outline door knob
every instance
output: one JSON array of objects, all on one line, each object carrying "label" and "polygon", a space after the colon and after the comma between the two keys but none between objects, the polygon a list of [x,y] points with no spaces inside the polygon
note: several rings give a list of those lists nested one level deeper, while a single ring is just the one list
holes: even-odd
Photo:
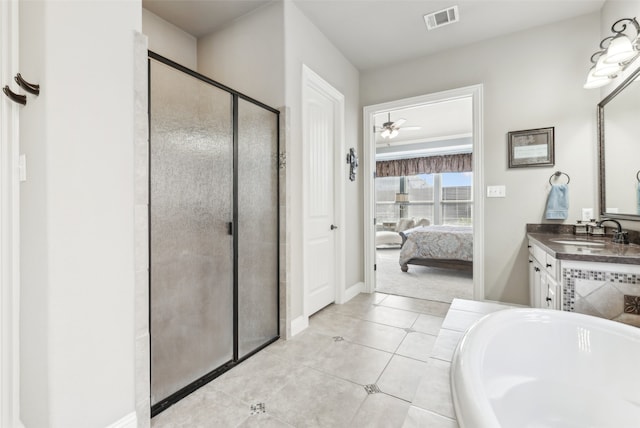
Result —
[{"label": "door knob", "polygon": [[330,230],[338,229],[338,226],[336,226],[332,224],[330,227]]}]

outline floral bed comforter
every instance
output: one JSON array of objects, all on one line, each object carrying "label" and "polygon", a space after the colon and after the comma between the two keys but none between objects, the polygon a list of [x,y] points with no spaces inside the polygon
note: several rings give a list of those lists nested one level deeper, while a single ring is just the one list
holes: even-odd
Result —
[{"label": "floral bed comforter", "polygon": [[399,258],[399,264],[404,265],[411,259],[450,259],[457,260],[472,261],[473,251],[473,243],[472,239],[473,235],[471,226],[457,226],[440,225],[436,226],[424,226],[411,229],[402,232],[406,237],[406,241],[402,247]]}]

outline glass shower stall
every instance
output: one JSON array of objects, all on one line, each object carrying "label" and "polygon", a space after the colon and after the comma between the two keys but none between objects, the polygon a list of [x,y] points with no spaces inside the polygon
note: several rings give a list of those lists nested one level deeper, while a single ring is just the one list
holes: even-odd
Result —
[{"label": "glass shower stall", "polygon": [[151,414],[155,415],[275,340],[279,337],[278,287],[279,283],[279,210],[278,165],[279,115],[278,111],[154,53],[149,52],[149,190],[150,252]]}]

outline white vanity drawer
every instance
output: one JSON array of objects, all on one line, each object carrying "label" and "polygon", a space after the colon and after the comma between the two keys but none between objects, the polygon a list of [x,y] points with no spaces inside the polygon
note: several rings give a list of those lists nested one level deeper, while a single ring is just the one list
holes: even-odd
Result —
[{"label": "white vanity drawer", "polygon": [[532,248],[534,257],[540,264],[544,266],[546,261],[547,254],[542,248],[537,245],[533,244],[531,248]]},{"label": "white vanity drawer", "polygon": [[538,262],[545,271],[547,273],[555,280],[557,276],[557,261],[552,255],[548,253],[539,246],[530,242],[529,240],[529,252]]}]

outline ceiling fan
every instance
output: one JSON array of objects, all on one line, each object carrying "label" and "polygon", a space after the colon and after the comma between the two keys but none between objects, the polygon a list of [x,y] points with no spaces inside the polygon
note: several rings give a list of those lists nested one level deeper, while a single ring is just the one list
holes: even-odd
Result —
[{"label": "ceiling fan", "polygon": [[388,118],[387,122],[383,123],[381,127],[375,131],[377,132],[381,132],[381,137],[387,139],[391,139],[395,137],[399,134],[400,129],[407,130],[417,130],[422,128],[418,126],[401,127],[406,121],[406,119],[399,119],[393,122],[390,119],[390,113],[388,113]]}]

